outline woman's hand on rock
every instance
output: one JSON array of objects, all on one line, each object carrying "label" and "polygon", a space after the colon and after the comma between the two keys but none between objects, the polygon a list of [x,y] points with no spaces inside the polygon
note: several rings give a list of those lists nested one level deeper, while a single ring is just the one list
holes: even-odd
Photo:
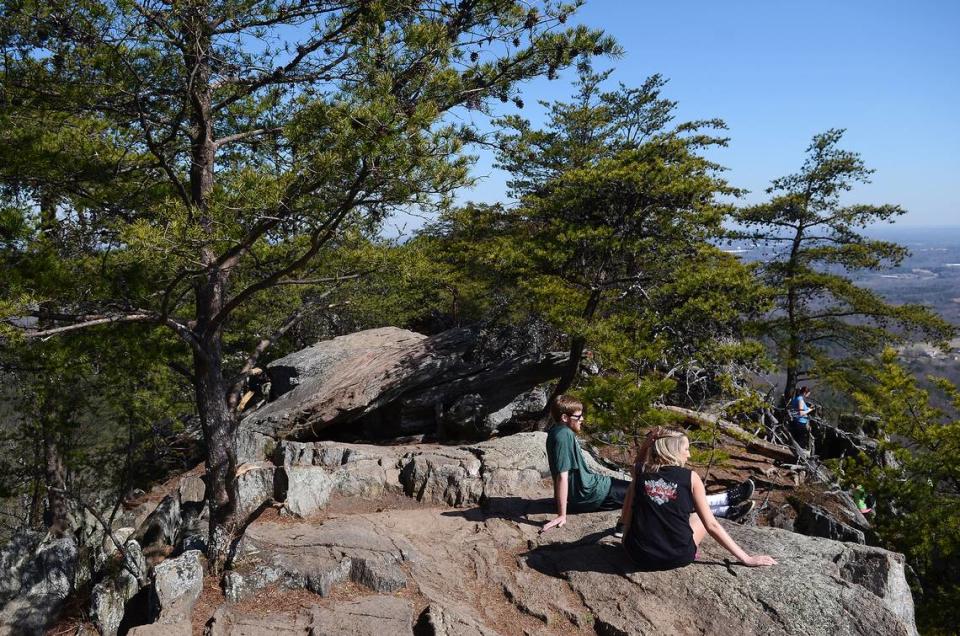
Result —
[{"label": "woman's hand on rock", "polygon": [[776,565],[778,561],[767,555],[753,555],[748,557],[742,562],[746,565],[751,567],[768,566]]}]

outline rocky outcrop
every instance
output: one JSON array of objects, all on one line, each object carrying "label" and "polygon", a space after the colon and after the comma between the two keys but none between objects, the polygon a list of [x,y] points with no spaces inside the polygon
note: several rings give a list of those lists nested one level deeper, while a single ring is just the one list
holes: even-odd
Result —
[{"label": "rocky outcrop", "polygon": [[[730,555],[710,539],[705,542],[699,562],[677,571],[633,572],[620,549],[607,539],[588,545],[540,545],[527,555],[529,566],[543,573],[566,578],[594,615],[598,633],[629,634],[739,634],[768,633],[805,634],[915,634],[912,599],[902,595],[906,585],[902,557],[879,549],[813,538],[771,528],[748,528],[725,523],[732,536],[749,552],[771,554],[780,561],[777,567],[752,569],[729,563]],[[602,533],[604,528],[594,525],[582,531]]]},{"label": "rocky outcrop", "polygon": [[471,359],[471,350],[477,346],[477,333],[464,329],[454,329],[430,337],[391,327],[359,332],[320,343],[269,364],[266,371],[270,379],[269,402],[246,416],[241,424],[238,454],[241,462],[259,462],[269,455],[280,440],[315,439],[330,430],[343,432],[347,424],[356,437],[370,439],[399,437],[425,433],[442,435],[452,439],[485,439],[512,419],[544,408],[545,394],[534,387],[558,376],[566,364],[567,354],[523,355],[479,362]]},{"label": "rocky outcrop", "polygon": [[[771,528],[745,527],[724,522],[731,535],[750,552],[773,554],[780,565],[752,570],[729,561],[729,554],[708,538],[697,563],[671,572],[637,572],[612,534],[617,512],[572,515],[565,527],[540,535],[539,528],[554,514],[543,433],[525,433],[471,444],[383,446],[283,441],[272,452],[274,463],[256,465],[259,499],[275,502],[277,511],[254,519],[237,546],[236,557],[222,582],[228,601],[206,620],[207,634],[427,634],[483,636],[525,634],[843,634],[914,635],[913,606],[901,556],[875,548],[807,536]],[[95,585],[92,616],[102,634],[115,634],[135,593],[151,595],[155,623],[130,630],[135,634],[189,634],[202,584],[202,558],[198,552],[187,552],[156,565],[148,578],[150,589],[125,567]],[[163,537],[166,542],[184,530],[166,522],[172,502],[134,535]],[[146,571],[147,565],[133,538],[123,547],[133,571]],[[174,491],[181,511],[194,499],[200,485],[190,481]],[[297,601],[275,606],[263,598],[282,598],[287,593]],[[608,473],[589,454],[584,456],[595,470]],[[15,563],[14,548],[0,557]]]},{"label": "rocky outcrop", "polygon": [[[450,446],[431,444],[385,447],[324,441],[311,443],[286,441],[279,443],[275,453],[278,474],[285,484],[276,490],[286,490],[282,499],[284,512],[299,517],[306,517],[323,509],[332,497],[375,497],[388,493],[403,493],[421,502],[454,506],[467,506],[491,500],[493,505],[500,505],[503,498],[520,498],[540,492],[543,480],[549,476],[545,447],[546,433],[530,432],[473,444]],[[599,465],[588,453],[584,456],[594,472],[627,477]]]},{"label": "rocky outcrop", "polygon": [[[771,554],[781,563],[776,567],[752,569],[730,562],[727,552],[708,538],[698,563],[670,572],[638,572],[631,566],[611,530],[617,513],[577,514],[559,531],[538,535],[539,526],[551,513],[545,485],[538,499],[526,501],[509,514],[482,508],[455,509],[432,506],[338,515],[325,521],[255,522],[248,530],[242,562],[232,576],[243,589],[232,598],[249,598],[260,589],[277,586],[309,589],[318,593],[317,606],[340,610],[344,602],[333,602],[337,587],[351,582],[361,590],[353,595],[374,600],[381,594],[416,595],[428,608],[415,620],[420,633],[449,634],[706,634],[914,634],[913,611],[901,557],[880,549],[808,537],[776,529],[744,527],[724,522],[731,535],[750,552]],[[281,616],[214,618],[230,634],[260,633],[252,629],[278,629],[280,619],[292,633],[309,633],[309,612]],[[389,633],[410,634],[414,624],[393,618],[397,625]],[[357,626],[353,634],[387,633]]]},{"label": "rocky outcrop", "polygon": [[[395,447],[283,442],[274,454],[285,470],[323,471],[327,498],[311,515],[337,502],[338,511],[359,493],[404,493],[421,502],[417,508],[385,509],[292,521],[255,521],[248,529],[235,570],[227,576],[227,597],[239,602],[271,587],[314,590],[323,605],[340,585],[353,584],[365,594],[418,594],[428,605],[415,621],[419,633],[488,635],[529,633],[678,634],[786,633],[791,634],[914,634],[913,607],[901,556],[875,548],[804,536],[786,531],[726,524],[729,532],[749,551],[769,553],[781,562],[774,568],[751,569],[729,562],[730,555],[708,538],[698,563],[673,572],[647,573],[633,570],[611,532],[617,513],[575,515],[563,529],[539,536],[540,524],[551,517],[552,504],[542,433],[529,433],[463,446],[416,445]],[[277,628],[277,616],[259,617],[223,610],[213,622],[225,634]],[[308,611],[283,616],[292,633],[308,633],[315,618]],[[394,633],[411,633],[414,624],[399,622]]]}]

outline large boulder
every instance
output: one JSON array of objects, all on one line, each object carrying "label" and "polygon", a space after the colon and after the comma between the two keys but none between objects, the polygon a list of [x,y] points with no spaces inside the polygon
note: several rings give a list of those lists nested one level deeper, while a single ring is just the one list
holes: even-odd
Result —
[{"label": "large boulder", "polygon": [[200,551],[191,550],[175,558],[165,560],[153,569],[153,607],[156,618],[155,623],[171,625],[189,620],[195,603],[201,594],[203,583],[203,570]]},{"label": "large boulder", "polygon": [[324,341],[267,365],[272,401],[246,415],[241,423],[237,453],[241,462],[259,462],[272,454],[281,440],[311,440],[334,432],[341,437],[361,437],[369,439],[388,439],[419,434],[436,434],[449,439],[485,439],[515,418],[538,412],[545,405],[546,393],[535,387],[559,376],[569,360],[566,353],[525,354],[496,359],[476,359],[477,333],[466,329],[452,329],[430,337],[391,327],[364,331]]},{"label": "large boulder", "polygon": [[74,590],[78,556],[78,544],[72,536],[58,538],[46,537],[31,554],[22,560],[18,575],[19,588],[0,609],[0,635],[23,635],[42,634],[58,616],[69,594]]},{"label": "large boulder", "polygon": [[[568,548],[554,542],[537,547],[527,555],[528,566],[546,574],[564,577],[593,612],[599,632],[621,634],[733,634],[756,633],[813,634],[915,634],[912,597],[908,594],[902,557],[880,549],[808,537],[773,528],[747,528],[725,523],[730,533],[747,552],[770,554],[779,560],[779,566],[753,569],[730,563],[730,555],[713,541],[705,541],[699,562],[681,569],[665,572],[635,572],[619,546],[609,539]],[[583,531],[603,532],[603,527],[587,524]]]},{"label": "large boulder", "polygon": [[473,338],[468,330],[453,330],[430,338],[408,331],[390,327],[355,333],[325,341],[268,364],[268,372],[285,391],[271,390],[276,399],[243,419],[240,433],[242,440],[238,449],[241,461],[259,461],[261,456],[245,457],[250,451],[264,453],[270,440],[308,436],[337,423],[354,420],[397,398],[406,390],[430,381],[460,363]]}]

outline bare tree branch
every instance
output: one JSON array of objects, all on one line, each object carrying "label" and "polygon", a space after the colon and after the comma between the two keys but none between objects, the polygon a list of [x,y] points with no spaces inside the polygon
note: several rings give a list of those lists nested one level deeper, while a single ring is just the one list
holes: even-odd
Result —
[{"label": "bare tree branch", "polygon": [[[237,405],[245,380],[255,368],[260,357],[278,340],[305,317],[312,312],[322,309],[328,309],[349,304],[349,300],[342,303],[333,303],[322,307],[313,302],[303,305],[287,318],[275,332],[267,338],[261,339],[246,360],[244,364],[228,394],[228,403],[232,408]],[[315,300],[319,300],[329,296],[336,288],[329,290]]]},{"label": "bare tree branch", "polygon": [[283,130],[281,127],[275,127],[271,128],[261,128],[247,131],[227,136],[213,142],[214,148],[218,149],[226,145],[253,137],[277,133]]}]

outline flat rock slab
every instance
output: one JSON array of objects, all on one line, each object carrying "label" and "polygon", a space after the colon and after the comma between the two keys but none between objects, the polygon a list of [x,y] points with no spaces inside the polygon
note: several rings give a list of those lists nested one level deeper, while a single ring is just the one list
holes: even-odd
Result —
[{"label": "flat rock slab", "polygon": [[632,567],[618,541],[611,539],[604,525],[586,525],[584,539],[568,543],[557,541],[537,546],[526,555],[527,565],[541,573],[566,579],[594,615],[600,632],[614,634],[795,634],[799,635],[870,634],[915,635],[912,599],[909,595],[901,556],[876,548],[813,538],[773,528],[750,528],[723,522],[733,538],[749,553],[767,553],[777,559],[780,565],[768,568],[749,568],[731,562],[731,556],[713,540],[705,540],[699,561],[681,569],[664,572],[640,572]]},{"label": "flat rock slab", "polygon": [[413,634],[413,609],[410,601],[395,597],[379,595],[361,598],[355,601],[345,601],[329,606],[318,606],[297,612],[281,612],[264,615],[241,613],[226,606],[221,607],[214,616],[208,628],[208,636],[277,636],[298,635],[321,636],[376,636]]},{"label": "flat rock slab", "polygon": [[398,591],[407,585],[408,579],[400,564],[417,559],[414,548],[401,537],[393,537],[378,530],[373,523],[360,515],[323,522],[278,523],[274,522],[256,522],[249,527],[243,541],[236,570],[227,576],[226,593],[231,600],[239,600],[273,584],[293,589],[305,588],[326,596],[335,585],[349,580],[376,592],[387,593]]},{"label": "flat rock slab", "polygon": [[342,516],[322,523],[255,523],[250,527],[246,550],[271,566],[307,580],[340,565],[340,581],[352,580],[362,585],[357,567],[344,568],[345,560],[369,564],[393,563],[406,579],[405,588],[431,604],[418,623],[433,628],[433,633],[464,634],[685,634],[910,635],[915,634],[912,602],[899,555],[875,548],[814,538],[770,528],[750,528],[724,522],[731,535],[748,551],[771,554],[781,562],[777,567],[753,569],[730,563],[728,554],[710,538],[705,541],[701,561],[673,572],[636,572],[612,534],[616,513],[575,514],[562,530],[539,536],[540,523],[551,516],[545,513],[514,514],[486,511],[479,508],[455,510],[425,507]]}]

